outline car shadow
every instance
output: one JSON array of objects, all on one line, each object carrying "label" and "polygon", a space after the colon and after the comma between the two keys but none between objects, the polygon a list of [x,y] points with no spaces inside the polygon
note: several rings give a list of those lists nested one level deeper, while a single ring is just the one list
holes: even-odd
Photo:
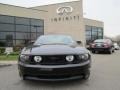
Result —
[{"label": "car shadow", "polygon": [[[112,55],[107,52],[98,52],[96,53],[92,53],[94,56],[94,54],[103,55]],[[111,53],[114,54],[116,52]]]},{"label": "car shadow", "polygon": [[34,87],[38,87],[38,88],[42,86],[43,87],[48,88],[52,88],[50,87],[54,88],[52,87],[61,88],[66,88],[64,87],[68,88],[67,87],[75,86],[79,85],[79,86],[84,84],[90,80],[77,79],[79,80],[75,80],[63,81],[53,81],[55,82],[51,81],[53,82],[49,81],[35,81],[31,80],[21,81],[25,84],[23,85],[30,87],[30,86]]}]

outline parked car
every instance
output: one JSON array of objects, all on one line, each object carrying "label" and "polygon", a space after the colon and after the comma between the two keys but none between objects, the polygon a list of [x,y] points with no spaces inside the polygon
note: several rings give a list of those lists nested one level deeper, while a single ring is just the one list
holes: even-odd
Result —
[{"label": "parked car", "polygon": [[114,45],[115,50],[119,50],[120,48],[120,46],[116,43],[112,44]]},{"label": "parked car", "polygon": [[102,51],[107,52],[110,54],[112,54],[114,52],[114,48],[113,43],[110,39],[99,39],[95,40],[90,46],[90,51],[91,49],[92,53],[95,53],[97,51],[98,52]]},{"label": "parked car", "polygon": [[18,64],[18,68],[20,77],[24,80],[30,79],[31,80],[37,80],[52,81],[67,80],[78,79],[82,77],[84,79],[88,79],[90,75],[91,57],[90,52],[86,49],[84,47],[80,47],[70,36],[60,35],[43,35],[38,38],[33,45],[34,46],[24,48],[21,53],[19,57]]}]

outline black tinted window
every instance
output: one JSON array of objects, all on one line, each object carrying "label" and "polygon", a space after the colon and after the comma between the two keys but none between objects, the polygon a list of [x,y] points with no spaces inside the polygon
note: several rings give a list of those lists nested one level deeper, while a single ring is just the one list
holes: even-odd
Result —
[{"label": "black tinted window", "polygon": [[30,20],[26,18],[17,17],[16,20],[16,24],[19,24],[30,25]]},{"label": "black tinted window", "polygon": [[10,16],[2,16],[1,14],[0,18],[0,22],[3,23],[14,23],[14,17]]}]

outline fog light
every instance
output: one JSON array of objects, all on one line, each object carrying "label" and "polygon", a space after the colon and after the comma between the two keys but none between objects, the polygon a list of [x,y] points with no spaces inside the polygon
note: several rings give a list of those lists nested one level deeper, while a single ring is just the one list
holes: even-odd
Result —
[{"label": "fog light", "polygon": [[35,56],[34,59],[34,61],[38,63],[42,61],[42,57],[40,56]]},{"label": "fog light", "polygon": [[66,56],[66,60],[69,62],[75,61],[74,60],[74,56],[72,55],[68,55],[70,56]]}]

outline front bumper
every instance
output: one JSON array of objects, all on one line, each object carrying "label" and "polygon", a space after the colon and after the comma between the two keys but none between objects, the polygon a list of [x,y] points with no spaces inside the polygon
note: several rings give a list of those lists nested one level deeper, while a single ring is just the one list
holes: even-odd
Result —
[{"label": "front bumper", "polygon": [[92,48],[89,50],[96,51],[109,51],[111,49],[109,48],[99,48],[95,47],[97,48]]},{"label": "front bumper", "polygon": [[55,66],[47,65],[32,65],[26,64],[19,62],[18,65],[19,72],[23,75],[21,76],[25,76],[26,79],[37,80],[50,81],[54,81],[69,80],[81,78],[81,74],[82,75],[89,72],[90,65],[91,63],[89,59],[88,61],[87,61],[83,63],[77,64],[61,65],[53,65]]}]

